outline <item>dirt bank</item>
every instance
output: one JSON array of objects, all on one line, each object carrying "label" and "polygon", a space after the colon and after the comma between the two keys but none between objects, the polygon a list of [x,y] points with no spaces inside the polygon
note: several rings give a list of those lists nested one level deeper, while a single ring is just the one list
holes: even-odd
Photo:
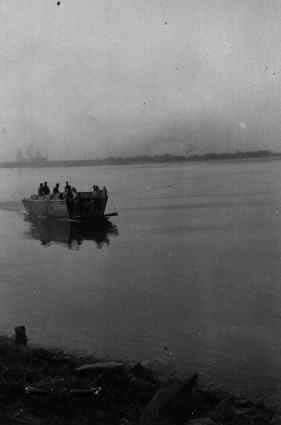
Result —
[{"label": "dirt bank", "polygon": [[23,424],[38,425],[43,424],[74,425],[112,425],[116,424],[129,425],[137,424],[144,425],[160,424],[165,425],[182,425],[255,424],[281,424],[281,419],[261,403],[255,404],[247,400],[234,398],[230,395],[204,389],[200,387],[200,375],[194,374],[181,380],[164,379],[141,364],[125,364],[118,362],[103,362],[91,357],[78,357],[61,352],[15,344],[12,339],[1,337],[0,342],[0,424]]}]

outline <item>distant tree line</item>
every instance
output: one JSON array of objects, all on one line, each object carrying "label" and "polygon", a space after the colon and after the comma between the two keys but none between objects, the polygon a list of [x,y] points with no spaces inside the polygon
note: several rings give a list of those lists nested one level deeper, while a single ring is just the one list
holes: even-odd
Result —
[{"label": "distant tree line", "polygon": [[0,162],[0,167],[5,168],[32,167],[44,167],[61,166],[65,167],[76,166],[87,166],[110,165],[126,165],[133,164],[156,163],[187,162],[212,161],[229,160],[261,159],[263,158],[268,159],[272,158],[281,159],[281,153],[275,152],[268,150],[254,150],[252,151],[244,151],[213,153],[186,155],[175,155],[171,154],[155,155],[141,155],[126,157],[109,157],[101,159],[53,160],[48,160],[44,158],[41,158],[37,161],[33,159],[29,161],[26,158],[24,161],[20,161],[18,157],[16,161]]},{"label": "distant tree line", "polygon": [[227,153],[228,152],[218,153],[209,153],[198,155],[192,155],[188,157],[188,160],[194,161],[199,160],[219,160],[238,159],[259,158],[263,158],[275,156],[281,156],[281,153],[275,153],[269,150],[258,150],[256,151],[239,151]]}]

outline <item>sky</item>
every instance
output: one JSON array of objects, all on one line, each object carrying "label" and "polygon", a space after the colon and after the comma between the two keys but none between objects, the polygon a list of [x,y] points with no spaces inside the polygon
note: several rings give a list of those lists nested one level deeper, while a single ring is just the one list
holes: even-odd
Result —
[{"label": "sky", "polygon": [[61,0],[59,6],[56,0],[0,0],[0,160],[15,159],[17,150],[31,145],[53,159],[92,158],[97,157],[171,153],[179,154],[257,149],[281,150],[281,101],[280,96],[281,74],[281,4],[279,0],[166,0]]}]

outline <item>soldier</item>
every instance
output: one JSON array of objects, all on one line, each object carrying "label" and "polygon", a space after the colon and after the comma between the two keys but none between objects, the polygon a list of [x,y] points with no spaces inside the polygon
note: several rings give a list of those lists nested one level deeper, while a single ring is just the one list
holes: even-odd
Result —
[{"label": "soldier", "polygon": [[44,195],[49,195],[50,193],[50,187],[49,189],[48,184],[45,180],[43,187],[44,191]]},{"label": "soldier", "polygon": [[40,183],[38,190],[38,196],[40,197],[44,196],[45,192],[44,193],[44,188],[43,183]]}]

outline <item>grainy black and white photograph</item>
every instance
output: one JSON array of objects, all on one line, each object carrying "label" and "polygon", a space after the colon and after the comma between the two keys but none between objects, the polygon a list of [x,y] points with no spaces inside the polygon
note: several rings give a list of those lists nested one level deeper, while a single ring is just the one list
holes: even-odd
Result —
[{"label": "grainy black and white photograph", "polygon": [[4,425],[281,425],[281,18],[281,3],[276,0],[73,0],[0,0],[0,423]]}]

